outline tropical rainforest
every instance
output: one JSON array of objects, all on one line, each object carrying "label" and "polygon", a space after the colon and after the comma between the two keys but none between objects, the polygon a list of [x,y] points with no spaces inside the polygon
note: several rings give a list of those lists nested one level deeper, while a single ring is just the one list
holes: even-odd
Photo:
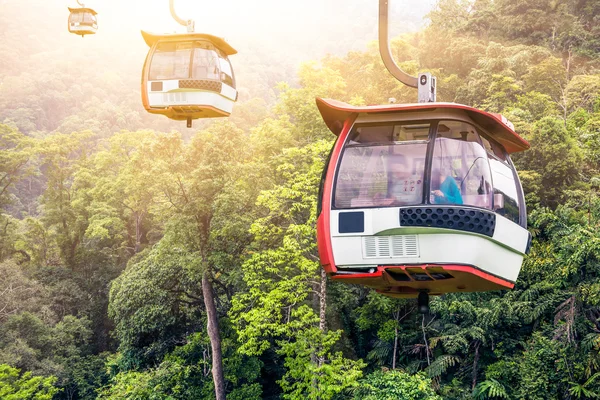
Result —
[{"label": "tropical rainforest", "polygon": [[[315,97],[333,98],[357,105],[415,101],[417,93],[396,81],[384,68],[375,41],[354,49],[347,43],[329,43],[323,55],[293,70],[280,54],[254,43],[249,56],[240,46],[240,64],[231,58],[238,75],[240,99],[231,118],[197,122],[193,130],[160,116],[146,115],[139,101],[139,60],[103,49],[89,59],[81,49],[103,39],[100,31],[94,38],[72,38],[79,50],[70,53],[52,48],[52,38],[41,32],[50,14],[30,13],[8,1],[0,2],[0,366],[0,398],[5,399],[421,399],[591,399],[600,397],[600,6],[599,0],[439,0],[428,14],[425,27],[392,39],[392,54],[406,72],[430,71],[438,77],[438,100],[462,103],[505,115],[532,149],[512,156],[524,188],[533,243],[513,291],[449,294],[432,298],[430,315],[420,315],[414,300],[386,298],[367,288],[329,281],[319,266],[315,235],[317,194],[321,173],[334,139],[315,106]],[[339,0],[327,11],[339,24],[349,12]],[[364,22],[353,20],[347,27],[360,27]],[[341,54],[332,51],[338,45],[348,50]]]}]

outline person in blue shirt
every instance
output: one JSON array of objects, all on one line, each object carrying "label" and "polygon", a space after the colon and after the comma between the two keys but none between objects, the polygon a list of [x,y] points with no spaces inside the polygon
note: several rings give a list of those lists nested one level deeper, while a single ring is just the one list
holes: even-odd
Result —
[{"label": "person in blue shirt", "polygon": [[440,170],[432,170],[432,180],[431,178],[432,188],[439,185],[439,189],[435,190],[432,190],[433,202],[435,204],[463,204],[463,199],[455,179],[444,169]]}]

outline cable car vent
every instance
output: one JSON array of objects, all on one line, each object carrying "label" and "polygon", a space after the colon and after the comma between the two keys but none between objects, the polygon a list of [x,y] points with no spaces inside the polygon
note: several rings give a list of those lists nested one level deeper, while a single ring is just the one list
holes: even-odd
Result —
[{"label": "cable car vent", "polygon": [[390,242],[389,237],[377,237],[376,240],[377,240],[377,244],[379,256],[384,257],[390,257]]},{"label": "cable car vent", "polygon": [[363,254],[364,258],[384,258],[407,257],[419,257],[417,239],[416,235],[397,235],[395,236],[371,236],[363,238]]},{"label": "cable car vent", "polygon": [[168,93],[163,93],[163,102],[166,104],[183,104],[187,103],[187,94],[184,92],[172,92]]},{"label": "cable car vent", "polygon": [[400,208],[400,226],[431,227],[471,232],[493,237],[495,230],[496,217],[493,212],[479,209],[453,206],[452,207],[442,206],[425,206],[421,207]]}]

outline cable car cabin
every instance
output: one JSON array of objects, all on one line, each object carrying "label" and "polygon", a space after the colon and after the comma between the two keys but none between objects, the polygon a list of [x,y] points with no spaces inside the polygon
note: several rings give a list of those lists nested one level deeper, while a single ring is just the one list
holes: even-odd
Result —
[{"label": "cable car cabin", "polygon": [[317,230],[318,245],[321,264],[332,279],[369,286],[383,294],[394,297],[416,297],[421,292],[432,294],[484,291],[512,288],[518,276],[524,256],[529,251],[530,235],[526,229],[526,213],[523,192],[509,153],[527,150],[530,145],[514,131],[512,125],[504,117],[454,103],[428,103],[357,107],[333,100],[317,99],[317,105],[327,125],[338,137],[324,171],[320,191]]},{"label": "cable car cabin", "polygon": [[228,57],[238,52],[222,39],[208,34],[196,33],[161,35],[155,35],[141,31],[144,39],[150,48],[144,66],[142,80],[142,98],[145,109],[150,113],[161,114],[176,120],[188,120],[201,118],[228,117],[238,96],[236,89],[234,73]]},{"label": "cable car cabin", "polygon": [[68,8],[70,12],[68,23],[69,32],[82,36],[91,34],[95,34],[98,28],[97,21],[96,13],[93,9],[89,8]]}]

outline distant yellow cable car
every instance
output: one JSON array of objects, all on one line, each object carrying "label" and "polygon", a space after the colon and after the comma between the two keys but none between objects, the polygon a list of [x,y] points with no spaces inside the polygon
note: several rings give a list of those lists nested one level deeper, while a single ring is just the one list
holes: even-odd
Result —
[{"label": "distant yellow cable car", "polygon": [[238,52],[223,39],[209,34],[194,33],[157,35],[142,31],[142,36],[150,48],[144,66],[142,76],[142,99],[145,109],[150,113],[163,115],[175,120],[186,120],[189,128],[193,119],[221,117],[228,117],[238,96],[234,73],[228,57]]},{"label": "distant yellow cable car", "polygon": [[68,21],[68,29],[70,33],[72,33],[83,36],[86,35],[95,34],[98,29],[96,13],[93,9],[84,7],[76,8],[69,8],[70,13]]}]

